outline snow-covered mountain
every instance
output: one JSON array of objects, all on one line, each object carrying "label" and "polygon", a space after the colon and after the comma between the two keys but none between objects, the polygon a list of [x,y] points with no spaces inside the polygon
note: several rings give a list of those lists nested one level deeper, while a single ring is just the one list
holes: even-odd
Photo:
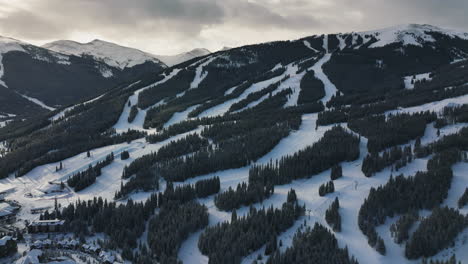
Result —
[{"label": "snow-covered mountain", "polygon": [[[22,205],[16,212],[15,228],[24,228],[24,222],[40,219],[36,211],[49,207],[48,218],[58,216],[74,224],[67,234],[50,234],[53,245],[69,243],[75,233],[93,245],[96,238],[113,243],[100,243],[103,252],[125,258],[136,263],[171,260],[187,263],[274,263],[292,248],[282,263],[297,264],[297,259],[329,259],[337,263],[357,263],[348,259],[352,256],[360,263],[421,263],[424,256],[432,260],[444,260],[454,254],[462,261],[468,260],[468,225],[464,219],[468,213],[467,143],[468,127],[468,34],[426,25],[404,25],[380,30],[311,36],[296,40],[271,42],[222,50],[164,69],[157,74],[140,75],[137,69],[133,79],[84,103],[61,108],[52,114],[37,116],[0,129],[0,167],[0,192],[4,190],[6,203]],[[299,236],[317,224],[325,226],[327,230],[304,241]],[[41,247],[43,236],[29,235],[19,248],[27,249],[30,243]],[[118,210],[99,210],[106,207],[96,197],[122,204]],[[305,211],[290,211],[294,206],[284,205],[285,200],[305,207]],[[55,199],[67,213],[53,214]],[[71,64],[88,56],[65,55]],[[71,256],[90,249],[70,247]],[[89,254],[90,262],[104,262],[93,254]],[[135,201],[150,201],[151,205],[139,206]],[[264,214],[258,212],[269,207],[276,209]],[[10,116],[0,110],[0,115],[7,120]],[[64,250],[48,246],[50,251]]]},{"label": "snow-covered mountain", "polygon": [[364,39],[363,44],[364,45],[371,41],[373,42],[367,47],[372,48],[381,47],[392,44],[399,43],[405,46],[409,45],[420,46],[436,42],[436,40],[433,35],[436,34],[441,34],[450,38],[458,38],[468,40],[468,33],[449,29],[445,29],[427,24],[422,25],[420,24],[405,24],[376,30],[353,33],[351,33],[354,42],[358,36]]},{"label": "snow-covered mountain", "polygon": [[0,111],[17,115],[29,115],[53,110],[58,107],[97,96],[121,83],[133,79],[137,74],[156,73],[168,66],[149,54],[134,49],[123,47],[110,43],[97,40],[86,44],[81,44],[69,41],[60,41],[48,44],[43,47],[36,46],[19,40],[0,36]]},{"label": "snow-covered mountain", "polygon": [[81,43],[69,40],[59,40],[45,44],[41,47],[64,54],[70,55],[81,56],[87,55],[103,61],[110,66],[122,69],[129,68],[147,62],[151,62],[159,64],[164,67],[164,65],[160,60],[153,55],[137,49],[122,46],[97,39],[87,43]]},{"label": "snow-covered mountain", "polygon": [[188,52],[184,52],[179,54],[173,55],[155,55],[155,57],[164,62],[166,65],[171,66],[190,60],[197,57],[205,56],[211,53],[209,50],[202,48],[197,48]]}]

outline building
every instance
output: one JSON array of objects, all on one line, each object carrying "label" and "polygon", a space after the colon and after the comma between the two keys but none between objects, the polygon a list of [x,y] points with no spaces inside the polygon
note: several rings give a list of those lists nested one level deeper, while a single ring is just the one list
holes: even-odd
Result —
[{"label": "building", "polygon": [[32,214],[40,214],[53,207],[51,206],[46,206],[44,207],[39,207],[31,208],[30,211]]},{"label": "building", "polygon": [[15,239],[10,236],[5,236],[0,239],[0,258],[6,257],[16,252],[17,252],[17,244]]},{"label": "building", "polygon": [[15,216],[19,209],[19,207],[11,205],[10,203],[5,202],[1,202],[0,205],[0,221],[8,221],[14,219]]},{"label": "building", "polygon": [[53,232],[62,232],[65,221],[63,220],[56,219],[52,220],[42,220],[34,221],[28,225],[28,232],[31,233]]}]

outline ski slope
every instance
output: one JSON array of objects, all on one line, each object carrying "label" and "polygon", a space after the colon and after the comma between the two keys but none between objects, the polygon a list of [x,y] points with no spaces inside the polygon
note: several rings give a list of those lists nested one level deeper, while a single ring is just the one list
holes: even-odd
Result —
[{"label": "ski slope", "polygon": [[322,81],[324,85],[325,92],[325,96],[321,99],[321,101],[325,106],[328,101],[330,101],[331,97],[336,94],[337,90],[336,86],[332,83],[324,72],[323,69],[323,65],[327,63],[330,59],[332,55],[331,53],[326,53],[312,68],[313,71],[314,69],[315,77]]},{"label": "ski slope", "polygon": [[130,114],[131,106],[138,104],[138,98],[140,93],[150,88],[154,87],[167,81],[173,77],[176,76],[180,69],[173,69],[170,73],[166,75],[163,79],[150,85],[144,87],[134,92],[134,94],[129,97],[128,101],[130,102],[130,106],[126,104],[117,122],[113,127],[117,133],[127,132],[129,129],[142,131],[146,131],[150,133],[155,133],[155,130],[147,129],[143,128],[144,121],[146,117],[146,112],[150,109],[164,104],[164,99],[149,107],[145,109],[138,108],[138,114],[132,122],[128,122],[128,118]]}]

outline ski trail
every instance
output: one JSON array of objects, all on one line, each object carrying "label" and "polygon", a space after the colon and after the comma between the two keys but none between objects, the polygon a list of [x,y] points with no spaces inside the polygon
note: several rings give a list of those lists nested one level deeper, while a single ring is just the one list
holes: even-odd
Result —
[{"label": "ski trail", "polygon": [[[128,122],[128,117],[129,117],[132,106],[138,104],[138,100],[139,94],[145,90],[156,86],[165,82],[169,80],[173,77],[176,76],[180,69],[174,69],[167,75],[161,80],[150,85],[144,87],[134,92],[129,98],[117,122],[113,127],[117,133],[127,132],[129,128],[130,129],[151,132],[155,131],[143,128],[144,120],[145,120],[147,111],[152,108],[164,104],[164,99],[151,106],[147,108],[143,109],[138,108],[138,113],[133,122]],[[130,102],[130,107],[128,103],[128,102]]]},{"label": "ski trail", "polygon": [[49,106],[48,106],[43,102],[36,98],[30,97],[17,92],[15,92],[19,95],[29,101],[47,110],[52,111],[56,110],[57,109]]},{"label": "ski trail", "polygon": [[327,54],[328,52],[329,54],[328,41],[328,35],[324,35],[323,38],[323,48]]},{"label": "ski trail", "polygon": [[166,128],[174,124],[184,121],[188,119],[188,114],[192,111],[199,106],[199,104],[188,107],[185,111],[179,112],[174,113],[170,120],[168,121],[164,124],[163,128]]},{"label": "ski trail", "polygon": [[192,82],[189,89],[193,89],[198,88],[199,84],[207,77],[208,73],[208,71],[203,72],[203,68],[217,58],[215,57],[213,57],[206,60],[206,61],[197,66],[196,70],[196,74],[193,81]]},{"label": "ski trail", "polygon": [[332,83],[324,72],[323,69],[323,65],[329,61],[331,57],[332,53],[326,53],[312,68],[313,71],[314,69],[315,77],[322,81],[324,85],[325,92],[325,96],[320,100],[325,106],[327,102],[331,100],[332,96],[336,94],[338,90],[337,90],[336,86]]},{"label": "ski trail", "polygon": [[306,40],[304,40],[303,43],[306,47],[310,49],[316,53],[320,53],[321,52],[311,46],[310,42]]}]

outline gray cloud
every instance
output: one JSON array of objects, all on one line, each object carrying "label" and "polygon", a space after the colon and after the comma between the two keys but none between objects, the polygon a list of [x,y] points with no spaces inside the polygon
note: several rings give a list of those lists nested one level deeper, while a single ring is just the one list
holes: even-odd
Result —
[{"label": "gray cloud", "polygon": [[468,9],[468,0],[411,0],[394,0],[390,1],[378,0],[200,0],[77,0],[70,1],[56,0],[22,0],[20,5],[16,1],[0,0],[0,34],[39,43],[49,40],[70,38],[83,41],[87,38],[98,37],[121,44],[133,46],[156,53],[166,53],[177,52],[197,47],[205,47],[212,49],[236,45],[281,39],[296,38],[307,35],[336,32],[364,30],[405,23],[425,23],[464,29],[468,29],[468,18],[465,14]]}]

